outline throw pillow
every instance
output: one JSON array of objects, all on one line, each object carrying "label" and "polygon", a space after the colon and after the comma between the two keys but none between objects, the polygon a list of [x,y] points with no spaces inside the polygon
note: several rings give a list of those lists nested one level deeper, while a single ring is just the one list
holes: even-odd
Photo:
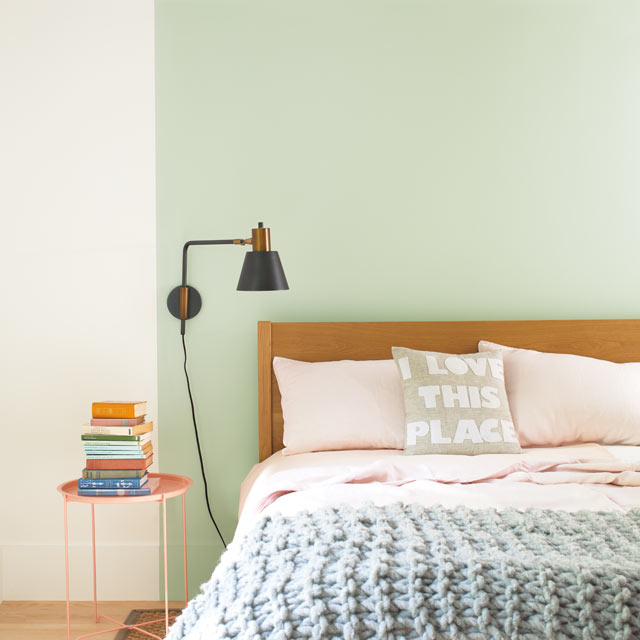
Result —
[{"label": "throw pillow", "polygon": [[455,454],[520,453],[521,449],[514,429],[504,384],[502,354],[500,350],[490,352],[461,355],[420,351],[394,346],[392,352],[402,380],[406,418],[404,451],[408,454]]}]

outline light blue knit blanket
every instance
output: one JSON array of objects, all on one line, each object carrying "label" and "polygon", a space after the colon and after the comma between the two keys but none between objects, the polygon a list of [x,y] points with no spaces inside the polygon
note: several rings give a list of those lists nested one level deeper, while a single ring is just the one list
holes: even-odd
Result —
[{"label": "light blue knit blanket", "polygon": [[200,595],[193,599],[172,627],[167,640],[243,639],[247,640],[312,638],[316,640],[503,639],[640,640],[640,508],[627,513],[566,512],[542,510],[477,510],[394,504],[389,506],[338,507],[284,517],[277,515],[263,518],[243,540],[230,546]]}]

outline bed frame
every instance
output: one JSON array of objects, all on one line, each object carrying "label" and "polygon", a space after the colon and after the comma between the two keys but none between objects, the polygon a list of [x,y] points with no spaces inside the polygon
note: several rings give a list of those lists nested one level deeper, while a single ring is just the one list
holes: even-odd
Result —
[{"label": "bed frame", "polygon": [[259,455],[260,462],[283,447],[283,419],[280,394],[272,366],[273,357],[278,356],[311,362],[348,359],[357,360],[390,359],[392,346],[403,346],[416,349],[456,353],[472,353],[477,351],[477,342],[482,339],[507,345],[550,352],[570,353],[620,362],[640,362],[640,319],[626,320],[483,321],[421,322],[334,322],[312,323],[275,323],[264,321],[258,323],[258,369]]}]

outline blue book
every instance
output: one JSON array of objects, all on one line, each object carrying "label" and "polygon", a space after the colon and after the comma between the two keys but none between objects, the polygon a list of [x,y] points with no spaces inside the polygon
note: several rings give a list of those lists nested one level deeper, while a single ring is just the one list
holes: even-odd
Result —
[{"label": "blue book", "polygon": [[146,473],[142,478],[120,478],[98,479],[78,479],[78,489],[135,489],[141,488],[148,482],[148,477]]},{"label": "blue book", "polygon": [[138,488],[106,488],[78,489],[78,496],[144,496],[149,495],[159,486],[159,478],[153,478],[148,481],[144,487]]},{"label": "blue book", "polygon": [[144,488],[122,489],[78,489],[78,496],[139,496],[150,495],[151,491],[151,488],[143,487]]}]

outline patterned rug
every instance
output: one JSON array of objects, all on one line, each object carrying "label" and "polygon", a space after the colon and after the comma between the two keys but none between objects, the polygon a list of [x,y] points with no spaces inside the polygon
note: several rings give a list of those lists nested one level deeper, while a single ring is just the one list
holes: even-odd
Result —
[{"label": "patterned rug", "polygon": [[[162,618],[162,620],[153,624],[145,625],[145,629],[161,637],[165,637],[165,623],[164,619],[165,609],[132,609],[123,624],[137,624],[156,619]],[[149,640],[150,636],[135,629],[122,629],[117,634],[115,640]],[[176,616],[181,613],[182,609],[169,609],[169,616]],[[171,627],[172,622],[171,618],[169,622]]]}]

